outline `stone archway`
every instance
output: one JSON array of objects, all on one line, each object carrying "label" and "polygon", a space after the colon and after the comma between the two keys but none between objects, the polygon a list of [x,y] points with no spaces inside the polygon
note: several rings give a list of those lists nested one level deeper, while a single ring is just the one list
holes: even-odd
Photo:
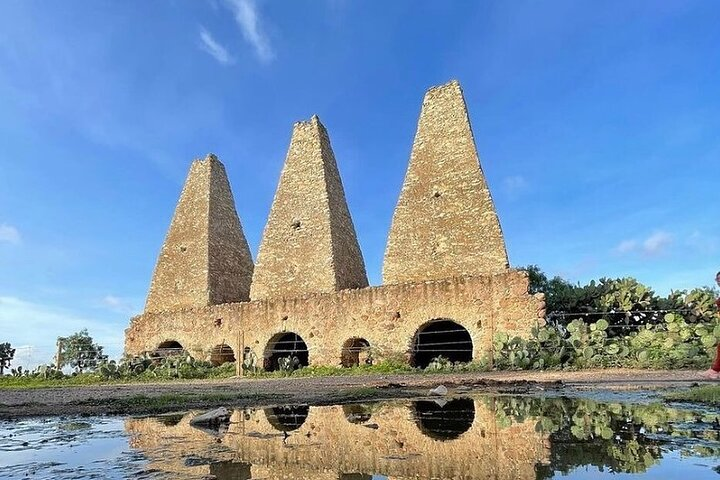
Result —
[{"label": "stone archway", "polygon": [[370,345],[368,341],[363,338],[357,337],[352,337],[344,342],[341,352],[341,367],[353,367],[363,365],[368,365],[372,364],[372,357],[370,353]]},{"label": "stone archway", "polygon": [[268,421],[276,430],[286,432],[297,430],[303,425],[309,414],[309,406],[305,405],[287,405],[269,408],[265,408],[264,412]]},{"label": "stone archway", "polygon": [[413,415],[420,430],[427,436],[435,440],[446,441],[458,438],[472,427],[475,416],[475,406],[473,400],[466,398],[459,398],[439,403],[432,401],[417,401],[413,403]]},{"label": "stone archway", "polygon": [[214,366],[218,366],[227,363],[231,363],[237,361],[232,348],[226,344],[221,344],[214,347],[211,351],[210,357],[210,361]]},{"label": "stone archway", "polygon": [[154,353],[161,357],[165,357],[184,354],[185,350],[184,348],[178,341],[172,340],[166,340],[168,341],[161,342],[155,350]]},{"label": "stone archway", "polygon": [[472,358],[473,346],[470,334],[465,327],[449,319],[435,319],[419,327],[412,341],[411,354],[411,364],[416,367],[425,368],[436,358],[441,356],[452,362],[470,362]]},{"label": "stone archway", "polygon": [[309,365],[309,353],[307,345],[300,335],[293,332],[281,332],[274,335],[268,342],[263,355],[264,359],[263,366],[264,370],[269,371],[275,371],[280,369],[280,360],[284,358],[289,358],[296,363],[296,368],[301,368]]}]

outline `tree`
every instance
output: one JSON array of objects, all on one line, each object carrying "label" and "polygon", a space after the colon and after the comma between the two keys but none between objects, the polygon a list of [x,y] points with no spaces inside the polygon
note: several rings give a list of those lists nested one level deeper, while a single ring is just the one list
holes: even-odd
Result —
[{"label": "tree", "polygon": [[10,364],[14,357],[15,349],[11,348],[11,344],[7,342],[3,343],[0,343],[0,375],[3,375],[4,369],[10,367]]},{"label": "tree", "polygon": [[103,347],[95,343],[92,337],[89,336],[87,329],[84,329],[68,337],[59,337],[58,342],[61,352],[58,369],[68,365],[75,369],[80,373],[87,369],[92,370],[96,368],[101,361],[105,360],[107,356],[103,355]]},{"label": "tree", "polygon": [[546,310],[548,313],[573,311],[581,302],[580,298],[583,294],[581,287],[573,285],[566,280],[558,276],[548,279],[545,273],[535,264],[520,268],[528,273],[529,281],[529,293],[533,294],[538,293],[545,293]]},{"label": "tree", "polygon": [[539,293],[543,293],[547,291],[548,281],[547,277],[540,267],[536,265],[529,265],[525,267],[521,267],[521,269],[527,272],[529,279],[529,293],[532,294]]}]

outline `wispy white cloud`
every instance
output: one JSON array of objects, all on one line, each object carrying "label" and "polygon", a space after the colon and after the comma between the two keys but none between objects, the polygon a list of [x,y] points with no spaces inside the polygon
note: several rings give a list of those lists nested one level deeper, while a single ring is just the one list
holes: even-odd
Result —
[{"label": "wispy white cloud", "polygon": [[662,253],[670,246],[673,241],[673,237],[669,233],[662,231],[657,231],[644,240],[642,245],[643,253],[650,255],[656,255]]},{"label": "wispy white cloud", "polygon": [[55,339],[60,336],[66,336],[86,328],[95,340],[105,347],[104,351],[113,358],[119,357],[123,348],[123,331],[126,320],[113,321],[106,319],[84,317],[60,308],[26,301],[17,297],[0,296],[0,323],[3,327],[1,340],[10,342],[17,350],[13,366],[21,365],[25,368],[34,368],[38,365],[52,363],[55,350]]},{"label": "wispy white cloud", "polygon": [[205,28],[201,28],[200,32],[201,48],[207,53],[217,60],[220,64],[227,65],[233,63],[233,59],[225,48],[216,41],[210,33]]},{"label": "wispy white cloud", "polygon": [[115,312],[125,314],[129,314],[136,313],[136,310],[132,301],[128,299],[119,297],[112,295],[106,295],[102,300],[102,305],[107,308]]},{"label": "wispy white cloud", "polygon": [[275,54],[270,44],[269,40],[262,27],[256,4],[254,0],[226,0],[227,4],[232,11],[236,22],[240,28],[244,38],[254,49],[256,54],[261,61],[265,63],[269,63],[275,58]]},{"label": "wispy white cloud", "polygon": [[642,240],[632,239],[626,239],[620,242],[612,251],[614,253],[622,255],[632,253],[638,253],[645,256],[655,256],[664,253],[674,240],[673,236],[669,233],[661,230],[658,230]]},{"label": "wispy white cloud", "polygon": [[10,225],[4,223],[0,225],[0,243],[8,243],[14,245],[19,245],[22,240],[19,231],[14,227]]},{"label": "wispy white cloud", "polygon": [[617,253],[622,254],[630,252],[636,249],[639,243],[635,240],[622,240],[614,250]]},{"label": "wispy white cloud", "polygon": [[507,177],[503,180],[503,187],[506,192],[509,196],[514,197],[525,191],[528,187],[528,183],[524,176],[518,175],[515,175]]},{"label": "wispy white cloud", "polygon": [[[131,64],[119,66],[113,45],[102,40],[107,32],[90,29],[77,30],[47,29],[34,17],[13,35],[0,29],[0,51],[10,57],[9,64],[0,70],[0,95],[3,99],[2,110],[5,118],[16,117],[16,122],[24,128],[44,128],[37,120],[43,118],[60,123],[112,152],[122,148],[131,152],[130,161],[151,163],[168,180],[181,185],[185,171],[185,157],[167,146],[173,144],[172,140],[197,132],[198,128],[211,130],[224,139],[238,134],[229,130],[223,114],[226,107],[219,97],[210,94],[204,89],[188,87],[165,88],[175,74],[171,69],[160,72],[141,89],[129,88],[128,79],[139,72],[138,56]],[[197,30],[192,30],[190,36],[195,48],[201,48]],[[231,17],[224,0],[219,0],[226,16]],[[0,218],[0,223],[11,219]]]}]

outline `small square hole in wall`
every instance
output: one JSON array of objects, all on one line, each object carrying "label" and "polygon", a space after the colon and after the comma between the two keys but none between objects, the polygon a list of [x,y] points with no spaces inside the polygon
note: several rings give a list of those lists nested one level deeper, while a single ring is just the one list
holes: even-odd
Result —
[{"label": "small square hole in wall", "polygon": [[223,319],[219,318],[214,321],[215,328],[216,327],[220,327],[222,324],[222,320]]},{"label": "small square hole in wall", "polygon": [[442,193],[441,192],[436,190],[433,194],[433,198],[437,198],[436,199],[441,197],[442,195]]},{"label": "small square hole in wall", "polygon": [[299,230],[301,227],[301,222],[298,220],[294,220],[291,224],[292,229],[297,230]]},{"label": "small square hole in wall", "polygon": [[185,246],[180,246],[179,249],[181,252],[185,252],[187,249],[187,247]]}]

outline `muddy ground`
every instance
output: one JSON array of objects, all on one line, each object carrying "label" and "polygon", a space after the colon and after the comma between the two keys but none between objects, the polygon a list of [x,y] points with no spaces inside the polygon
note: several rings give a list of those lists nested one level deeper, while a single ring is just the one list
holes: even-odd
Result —
[{"label": "muddy ground", "polygon": [[697,371],[679,370],[647,370],[607,369],[570,372],[496,372],[451,374],[416,374],[305,378],[196,380],[159,383],[119,384],[21,389],[0,389],[0,419],[44,415],[143,414],[212,407],[221,405],[239,407],[302,403],[313,405],[323,405],[394,398],[407,398],[427,395],[430,388],[443,384],[449,388],[451,394],[469,392],[532,393],[545,391],[623,389],[645,390],[686,388],[693,384],[706,382]]}]

